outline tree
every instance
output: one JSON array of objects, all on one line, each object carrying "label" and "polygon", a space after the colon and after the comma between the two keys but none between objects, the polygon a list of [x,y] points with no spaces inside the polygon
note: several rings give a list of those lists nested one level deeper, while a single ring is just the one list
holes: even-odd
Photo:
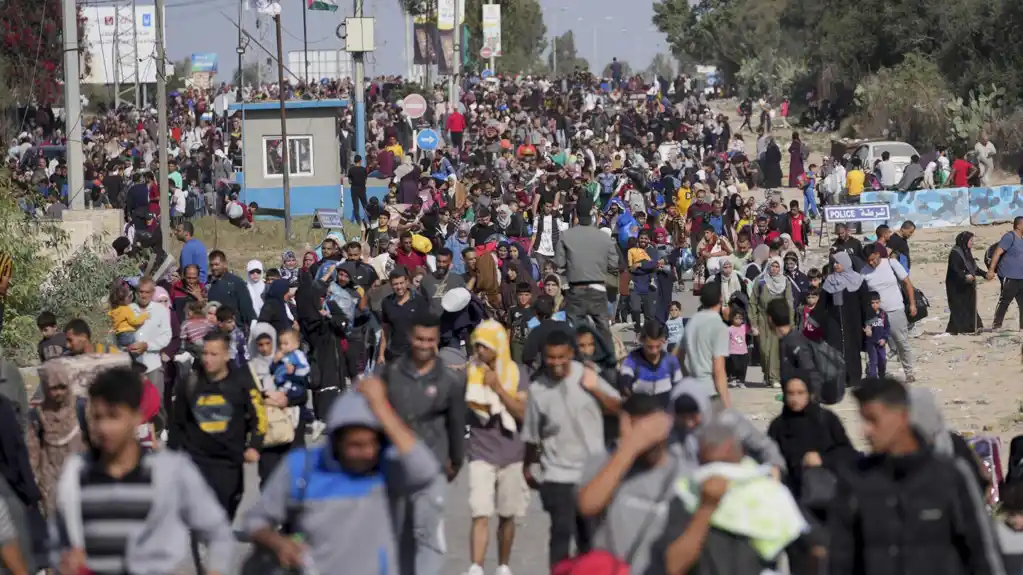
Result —
[{"label": "tree", "polygon": [[[239,69],[236,68],[232,76],[231,84],[235,86],[239,85],[239,77],[241,77],[242,86],[255,86],[258,82],[258,64],[254,63],[248,63],[243,65],[239,74]],[[177,67],[175,67],[175,72],[177,72]]]},{"label": "tree", "polygon": [[[62,0],[5,0],[0,3],[0,50],[6,61],[4,72],[0,79],[10,90],[15,104],[55,104],[62,98],[63,66],[64,49],[62,42]],[[79,47],[85,55],[85,19],[79,12],[78,23]],[[84,77],[89,72],[89,57],[83,58],[81,73]]]},{"label": "tree", "polygon": [[567,74],[572,72],[577,68],[584,68],[588,69],[589,65],[586,60],[578,56],[573,31],[569,30],[560,36],[553,39],[551,47],[547,57],[547,65],[553,73],[556,64],[556,68],[559,75]]},{"label": "tree", "polygon": [[667,79],[673,78],[675,74],[675,70],[673,64],[668,56],[659,52],[654,57],[644,72],[645,76],[658,77],[663,77]]},{"label": "tree", "polygon": [[[174,72],[172,77],[168,77],[166,83],[166,88],[168,92],[180,90],[185,87],[185,80],[190,77],[191,71],[191,60],[189,56],[174,63]],[[237,70],[233,76],[233,78],[237,78]]]},{"label": "tree", "polygon": [[[634,73],[629,63],[619,59],[618,62],[621,66],[621,70],[622,78],[627,78],[633,75]],[[609,78],[613,76],[612,71],[612,65],[614,61],[607,63],[603,68],[601,73],[602,77]]]}]

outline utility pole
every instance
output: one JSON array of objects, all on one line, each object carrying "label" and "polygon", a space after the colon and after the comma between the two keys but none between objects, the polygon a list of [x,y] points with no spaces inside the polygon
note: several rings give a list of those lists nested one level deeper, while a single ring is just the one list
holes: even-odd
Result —
[{"label": "utility pole", "polygon": [[434,40],[439,37],[437,17],[435,9],[437,2],[433,0],[427,0],[427,15],[425,27],[427,37],[426,46],[426,63],[424,67],[424,90],[428,108],[434,104],[433,99],[433,87],[431,81],[431,69],[434,62],[435,50]]},{"label": "utility pole", "polygon": [[[352,52],[355,71],[354,99],[355,103],[355,126],[356,148],[357,153],[365,158],[366,150],[365,92],[365,65],[364,52],[361,51],[363,47],[359,46],[359,51]],[[359,39],[363,43],[363,33],[361,25],[364,12],[364,0],[354,0],[354,17],[360,26]]]},{"label": "utility pole", "polygon": [[310,82],[309,67],[308,37],[307,32],[307,8],[308,4],[307,0],[301,0],[302,4],[303,45],[304,76],[303,81],[308,84]]},{"label": "utility pole", "polygon": [[238,81],[236,101],[240,103],[243,102],[242,88],[243,82],[243,56],[245,51],[245,47],[243,43],[243,12],[245,0],[239,0],[238,9],[238,42],[236,50],[238,57],[237,63],[238,69]]},{"label": "utility pole", "polygon": [[163,248],[165,252],[169,249],[170,225],[168,151],[168,134],[166,76],[166,59],[164,33],[164,0],[155,0],[155,16],[157,59],[156,65],[158,124],[158,152],[159,172],[157,176],[159,191],[160,225]]},{"label": "utility pole", "polygon": [[112,58],[113,62],[114,88],[114,103],[115,109],[120,107],[120,73],[121,69],[120,38],[120,12],[121,6],[115,3],[115,8],[113,44],[113,51]]},{"label": "utility pole", "polygon": [[[496,53],[496,49],[494,49],[491,54],[491,56],[489,59],[489,70],[496,72],[495,59]],[[495,4],[495,0],[488,0],[488,4]],[[556,78],[556,73],[555,76]]]},{"label": "utility pole", "polygon": [[287,135],[286,116],[286,101],[283,83],[284,79],[283,51],[281,25],[281,17],[279,13],[274,16],[276,31],[278,75],[281,134],[282,165],[285,233],[286,240],[290,240],[292,236],[292,226],[290,196],[290,163],[289,158],[290,146]]},{"label": "utility pole", "polygon": [[402,5],[403,24],[405,48],[406,68],[406,80],[411,81],[414,75],[414,59],[413,36],[413,30],[414,24],[411,16]]},{"label": "utility pole", "polygon": [[453,44],[453,65],[452,74],[450,79],[449,110],[449,115],[458,109],[459,95],[459,84],[462,65],[461,32],[460,9],[464,0],[455,0],[454,9]]},{"label": "utility pole", "polygon": [[139,67],[138,42],[137,27],[138,29],[137,10],[137,0],[132,0],[132,22],[133,46],[135,97],[135,108],[140,109],[142,100],[140,84]]},{"label": "utility pole", "polygon": [[75,0],[62,0],[62,23],[64,60],[65,110],[67,144],[66,148],[68,172],[68,196],[69,206],[73,209],[84,209],[85,204],[84,187],[84,158],[82,144],[82,117],[80,87],[80,59],[77,22],[77,9]]}]

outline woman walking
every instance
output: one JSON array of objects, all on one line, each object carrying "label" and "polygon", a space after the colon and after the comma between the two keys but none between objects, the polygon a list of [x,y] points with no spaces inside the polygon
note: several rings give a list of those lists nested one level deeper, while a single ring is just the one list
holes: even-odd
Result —
[{"label": "woman walking", "polygon": [[791,281],[783,274],[783,263],[781,258],[775,257],[767,262],[767,271],[758,278],[754,285],[749,313],[752,334],[757,338],[762,368],[765,374],[765,385],[776,388],[781,388],[780,373],[779,338],[769,324],[766,311],[769,302],[783,298],[788,304],[791,323],[793,316],[793,298]]},{"label": "woman walking", "polygon": [[831,271],[822,284],[821,299],[810,317],[823,330],[828,344],[841,351],[845,359],[847,383],[848,387],[859,385],[862,375],[861,349],[863,349],[864,325],[866,311],[870,304],[869,291],[861,275],[853,270],[851,258],[846,252],[838,252],[832,255],[831,264]]},{"label": "woman walking", "polygon": [[945,285],[950,314],[946,328],[946,332],[952,335],[975,333],[984,327],[977,310],[977,278],[986,276],[986,271],[979,268],[972,253],[974,234],[965,230],[956,237],[955,244],[948,256]]}]

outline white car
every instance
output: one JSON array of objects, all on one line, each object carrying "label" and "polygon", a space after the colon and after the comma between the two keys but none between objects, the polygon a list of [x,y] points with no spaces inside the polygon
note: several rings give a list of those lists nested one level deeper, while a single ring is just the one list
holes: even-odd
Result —
[{"label": "white car", "polygon": [[881,159],[883,153],[887,151],[896,168],[896,181],[901,180],[904,170],[911,162],[911,158],[915,155],[919,158],[919,153],[913,146],[905,142],[891,141],[871,141],[860,143],[849,156],[860,158],[864,170],[868,172],[873,169],[874,162]]}]

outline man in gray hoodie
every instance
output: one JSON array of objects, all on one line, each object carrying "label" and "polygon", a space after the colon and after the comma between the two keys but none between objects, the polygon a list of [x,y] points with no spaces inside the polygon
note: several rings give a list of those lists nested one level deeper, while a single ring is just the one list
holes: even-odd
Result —
[{"label": "man in gray hoodie", "polygon": [[587,206],[592,207],[592,202],[580,202],[577,216],[579,225],[571,227],[560,233],[560,240],[555,247],[555,263],[560,268],[564,268],[569,287],[565,300],[565,310],[570,320],[577,324],[583,323],[591,317],[603,341],[613,341],[610,331],[610,317],[606,284],[607,273],[617,274],[619,267],[618,249],[611,237],[592,225],[592,214]]},{"label": "man in gray hoodie", "polygon": [[[385,385],[378,377],[368,377],[359,382],[358,392],[345,393],[333,403],[327,421],[326,433],[330,440],[326,446],[293,450],[277,468],[263,489],[260,501],[244,517],[243,528],[257,544],[273,552],[282,567],[326,573],[400,575],[399,540],[395,533],[392,512],[400,497],[422,491],[440,476],[440,469],[428,446],[412,432],[388,401]],[[301,542],[296,541],[290,534],[301,534]]]}]

